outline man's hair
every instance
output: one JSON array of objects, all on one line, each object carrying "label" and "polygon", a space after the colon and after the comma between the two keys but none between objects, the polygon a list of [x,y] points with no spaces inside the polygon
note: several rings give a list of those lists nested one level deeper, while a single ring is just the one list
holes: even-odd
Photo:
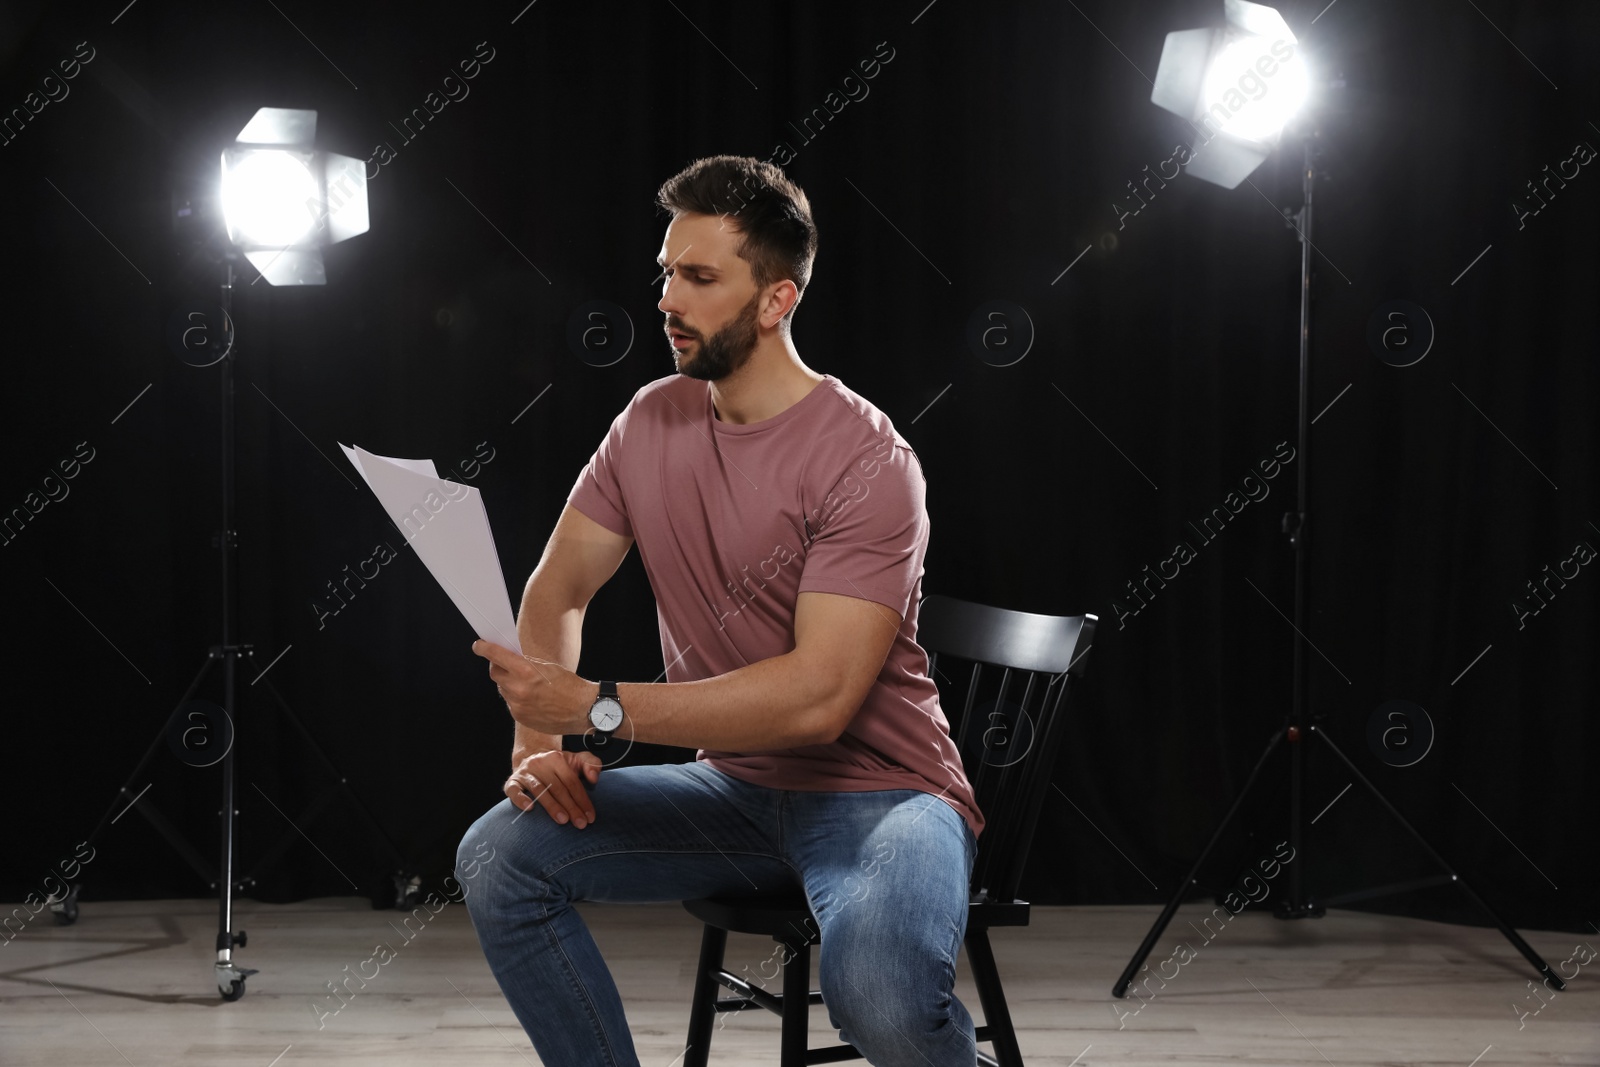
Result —
[{"label": "man's hair", "polygon": [[750,157],[719,155],[698,159],[661,186],[656,203],[676,217],[684,213],[724,216],[744,238],[736,253],[749,264],[758,290],[785,278],[793,282],[800,295],[779,323],[786,333],[810,278],[817,245],[817,233],[807,195],[775,165]]}]

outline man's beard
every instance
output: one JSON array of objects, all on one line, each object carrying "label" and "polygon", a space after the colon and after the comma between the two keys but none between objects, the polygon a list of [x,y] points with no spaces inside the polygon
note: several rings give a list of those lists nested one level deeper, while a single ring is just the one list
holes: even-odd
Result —
[{"label": "man's beard", "polygon": [[757,322],[760,297],[759,291],[733,320],[708,338],[696,338],[697,350],[690,359],[684,360],[685,352],[673,349],[678,372],[692,378],[709,381],[719,381],[741,368],[749,359],[759,340]]}]

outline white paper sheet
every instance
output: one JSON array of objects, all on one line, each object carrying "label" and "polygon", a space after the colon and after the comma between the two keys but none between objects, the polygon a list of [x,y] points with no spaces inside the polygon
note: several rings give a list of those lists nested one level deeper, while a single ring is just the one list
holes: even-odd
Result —
[{"label": "white paper sheet", "polygon": [[378,498],[390,518],[480,638],[521,654],[512,607],[481,496],[478,489],[438,477],[431,460],[406,460],[380,456],[341,444],[341,448]]}]

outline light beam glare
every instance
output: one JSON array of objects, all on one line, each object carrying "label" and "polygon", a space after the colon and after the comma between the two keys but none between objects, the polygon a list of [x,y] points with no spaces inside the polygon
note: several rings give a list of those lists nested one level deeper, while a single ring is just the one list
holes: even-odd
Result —
[{"label": "light beam glare", "polygon": [[1206,71],[1201,97],[1207,109],[1199,117],[1210,129],[1249,141],[1270,142],[1308,99],[1310,84],[1309,73],[1297,47],[1282,40],[1269,42],[1266,37],[1246,36],[1233,39],[1225,45]]},{"label": "light beam glare", "polygon": [[317,222],[312,207],[319,201],[317,181],[305,161],[291,153],[279,150],[250,152],[230,168],[225,168],[222,180],[223,206],[229,232],[246,241],[266,246],[289,247],[304,238]]}]

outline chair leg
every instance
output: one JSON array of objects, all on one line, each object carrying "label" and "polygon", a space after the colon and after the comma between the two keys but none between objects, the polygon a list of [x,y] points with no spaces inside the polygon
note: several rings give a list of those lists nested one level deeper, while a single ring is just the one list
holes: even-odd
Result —
[{"label": "chair leg", "polygon": [[703,930],[702,942],[690,1014],[690,1021],[682,1067],[708,1067],[709,1046],[716,1019],[715,1003],[718,998],[720,986],[711,976],[723,968],[727,934],[720,928],[706,923]]},{"label": "chair leg", "polygon": [[968,928],[965,942],[986,1023],[990,1026],[996,1061],[1003,1067],[1024,1067],[1011,1018],[1009,1013],[995,960],[985,928]]},{"label": "chair leg", "polygon": [[808,1048],[810,969],[810,947],[803,944],[799,946],[787,945],[791,953],[783,968],[782,1025],[780,1067],[805,1067]]}]

